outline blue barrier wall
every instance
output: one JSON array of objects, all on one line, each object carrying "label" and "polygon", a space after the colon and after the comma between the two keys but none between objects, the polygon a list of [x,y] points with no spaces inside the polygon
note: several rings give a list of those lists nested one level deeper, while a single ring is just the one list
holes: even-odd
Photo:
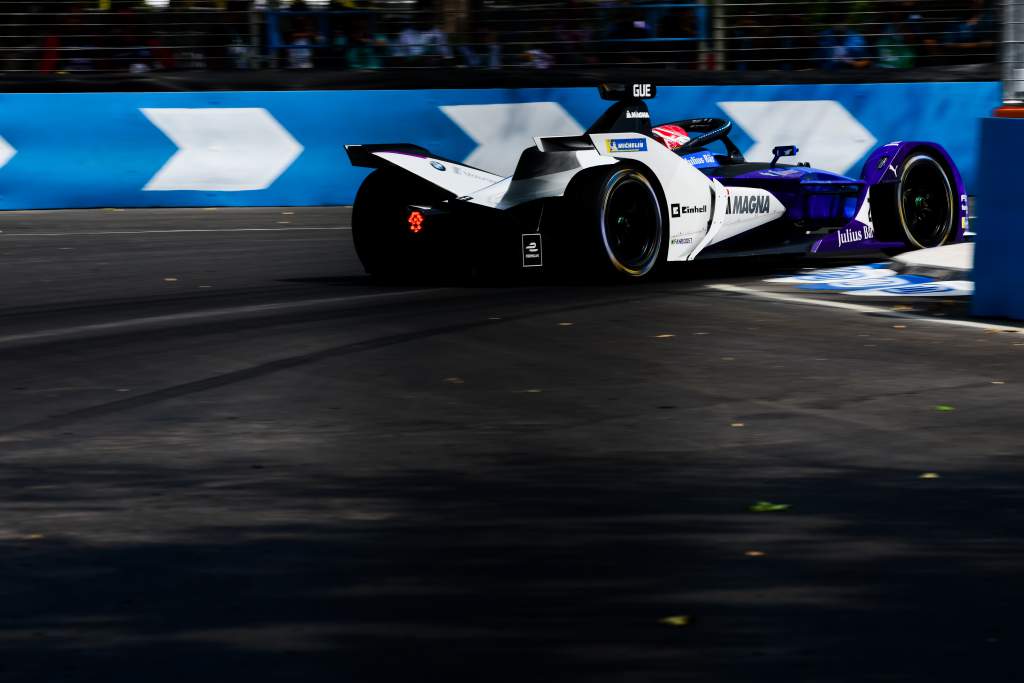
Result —
[{"label": "blue barrier wall", "polygon": [[975,291],[972,303],[972,314],[979,316],[1024,319],[1024,298],[1020,295],[1024,287],[1024,273],[1020,266],[1020,256],[1024,251],[1024,232],[1020,226],[1020,214],[1021,182],[1017,164],[1024,152],[1024,120],[1004,118],[983,118],[980,127],[980,164],[977,203],[979,215],[973,226],[978,235],[975,247],[973,275]]},{"label": "blue barrier wall", "polygon": [[[535,134],[571,134],[590,124],[607,107],[592,88],[557,89],[69,94],[0,94],[0,209],[169,206],[308,205],[350,203],[366,170],[350,168],[344,149],[346,143],[414,142],[445,156],[504,173]],[[894,139],[931,139],[945,145],[960,166],[970,191],[976,183],[977,122],[999,99],[999,83],[949,83],[664,87],[650,105],[655,122],[698,116],[727,116],[736,121],[734,140],[755,160],[776,144],[798,144],[802,159],[827,169],[856,174],[871,148]]]}]

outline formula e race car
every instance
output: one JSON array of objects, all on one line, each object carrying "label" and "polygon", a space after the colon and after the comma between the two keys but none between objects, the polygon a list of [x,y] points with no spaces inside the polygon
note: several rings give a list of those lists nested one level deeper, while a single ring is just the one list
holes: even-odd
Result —
[{"label": "formula e race car", "polygon": [[776,146],[771,162],[747,162],[729,135],[732,123],[720,118],[690,118],[652,127],[645,100],[656,95],[653,84],[601,85],[601,96],[615,103],[581,136],[535,138],[535,145],[523,151],[512,176],[503,177],[438,156],[412,144],[346,145],[352,165],[375,168],[359,189],[353,208],[353,240],[363,266],[373,275],[393,276],[441,269],[445,272],[488,264],[513,268],[570,269],[638,278],[648,277],[663,263],[722,255],[798,252],[819,254],[861,251],[900,251],[961,241],[968,229],[967,195],[955,163],[941,146],[928,142],[889,142],[869,155],[858,180],[800,164],[780,164],[780,158],[797,154],[795,146]]}]

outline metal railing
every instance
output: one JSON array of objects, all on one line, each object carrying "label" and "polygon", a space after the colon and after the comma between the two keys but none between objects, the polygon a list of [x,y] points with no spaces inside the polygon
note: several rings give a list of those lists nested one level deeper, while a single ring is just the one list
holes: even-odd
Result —
[{"label": "metal railing", "polygon": [[495,69],[568,69],[599,66],[718,71],[811,70],[862,72],[997,62],[1002,41],[1008,89],[1020,94],[1017,28],[1023,19],[1001,22],[1000,12],[1019,13],[1021,2],[986,0],[691,0],[687,2],[576,0],[28,0],[0,2],[0,71],[11,73],[137,73],[189,70],[320,69],[336,70]]},{"label": "metal railing", "polygon": [[1002,61],[1003,99],[1004,103],[1011,104],[1024,104],[1024,0],[1002,0],[1003,22],[1001,63]]}]

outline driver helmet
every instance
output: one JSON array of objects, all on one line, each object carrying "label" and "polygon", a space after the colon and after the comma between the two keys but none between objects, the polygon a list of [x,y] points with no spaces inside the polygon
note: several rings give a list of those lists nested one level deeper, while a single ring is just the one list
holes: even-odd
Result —
[{"label": "driver helmet", "polygon": [[681,126],[669,124],[653,128],[652,132],[655,137],[667,147],[671,150],[679,149],[691,139]]}]

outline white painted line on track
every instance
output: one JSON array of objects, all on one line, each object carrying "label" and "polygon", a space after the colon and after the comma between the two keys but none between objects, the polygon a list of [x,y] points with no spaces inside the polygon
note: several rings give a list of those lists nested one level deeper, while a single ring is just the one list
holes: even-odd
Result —
[{"label": "white painted line on track", "polygon": [[850,303],[819,298],[790,295],[766,291],[729,284],[710,284],[708,288],[719,291],[740,294],[763,299],[782,302],[816,306],[884,316],[894,318],[908,319],[937,324],[1000,332],[1024,333],[1024,328],[1006,325],[965,320],[940,318],[901,312],[879,307],[862,304]]},{"label": "white painted line on track", "polygon": [[53,340],[68,337],[86,336],[98,333],[108,333],[180,323],[188,323],[224,317],[230,317],[273,312],[290,311],[355,302],[362,302],[445,291],[449,288],[433,288],[341,297],[336,297],[222,308],[192,312],[135,318],[105,323],[101,323],[45,330],[5,336],[0,336],[0,345]]},{"label": "white painted line on track", "polygon": [[305,227],[283,228],[247,228],[225,229],[179,229],[124,231],[88,231],[66,232],[27,232],[19,233],[0,231],[0,235],[5,236],[39,237],[62,236],[68,236],[127,235],[154,234],[197,233],[207,233],[264,232],[313,231],[349,231],[352,227],[342,226],[340,227]]}]

